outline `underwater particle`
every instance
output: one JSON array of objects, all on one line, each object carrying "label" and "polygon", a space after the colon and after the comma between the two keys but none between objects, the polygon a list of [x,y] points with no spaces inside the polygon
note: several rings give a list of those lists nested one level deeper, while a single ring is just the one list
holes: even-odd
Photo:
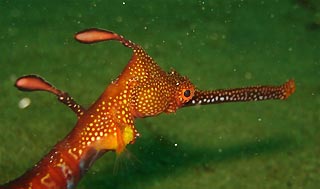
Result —
[{"label": "underwater particle", "polygon": [[176,143],[173,145],[176,147],[179,145]]},{"label": "underwater particle", "polygon": [[276,16],[275,15],[271,13],[270,16],[271,20],[272,19]]},{"label": "underwater particle", "polygon": [[252,73],[248,72],[245,73],[245,78],[248,80],[252,79]]},{"label": "underwater particle", "polygon": [[262,120],[262,118],[258,118],[258,121],[261,122]]},{"label": "underwater particle", "polygon": [[26,98],[23,98],[19,101],[18,106],[20,109],[24,109],[28,107],[31,103],[31,100],[30,99],[25,97]]},{"label": "underwater particle", "polygon": [[120,16],[116,17],[116,19],[117,22],[122,22],[123,20],[124,19]]}]

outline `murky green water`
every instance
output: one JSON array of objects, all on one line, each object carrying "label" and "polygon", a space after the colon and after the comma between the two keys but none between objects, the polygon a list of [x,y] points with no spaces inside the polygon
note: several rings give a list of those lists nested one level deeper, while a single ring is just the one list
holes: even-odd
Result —
[{"label": "murky green water", "polygon": [[[16,178],[38,161],[58,140],[63,138],[74,125],[76,118],[70,111],[56,101],[54,97],[43,93],[21,93],[13,87],[14,80],[19,76],[32,73],[41,75],[61,89],[67,91],[83,105],[88,106],[97,98],[110,81],[118,75],[129,59],[131,54],[129,50],[115,42],[91,45],[79,44],[73,40],[73,33],[89,27],[98,27],[112,30],[142,45],[151,56],[165,69],[175,68],[179,73],[186,75],[201,89],[228,88],[260,84],[280,84],[290,78],[295,78],[297,85],[297,92],[286,101],[271,101],[252,103],[234,103],[183,109],[172,115],[163,115],[158,117],[139,120],[135,123],[142,136],[135,144],[127,147],[131,154],[130,158],[122,157],[116,162],[114,153],[107,154],[96,163],[77,188],[141,188],[305,188],[317,188],[320,184],[320,80],[320,4],[317,0],[259,1],[236,0],[196,1],[86,1],[54,1],[46,2],[38,0],[25,2],[19,1],[0,1],[0,8],[0,112],[0,183]],[[18,102],[23,98],[29,98],[32,102],[26,109],[19,109]],[[118,171],[113,173],[115,163]]]}]

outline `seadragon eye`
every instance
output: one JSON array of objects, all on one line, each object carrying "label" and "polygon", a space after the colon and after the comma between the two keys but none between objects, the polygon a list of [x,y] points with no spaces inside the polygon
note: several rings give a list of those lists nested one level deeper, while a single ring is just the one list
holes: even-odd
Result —
[{"label": "seadragon eye", "polygon": [[187,88],[188,89],[184,89],[180,92],[182,92],[180,96],[180,97],[182,101],[182,103],[184,103],[188,101],[193,97],[193,93],[194,93],[193,89]]},{"label": "seadragon eye", "polygon": [[191,93],[192,92],[188,89],[183,92],[184,97],[188,97],[186,98],[190,97]]}]

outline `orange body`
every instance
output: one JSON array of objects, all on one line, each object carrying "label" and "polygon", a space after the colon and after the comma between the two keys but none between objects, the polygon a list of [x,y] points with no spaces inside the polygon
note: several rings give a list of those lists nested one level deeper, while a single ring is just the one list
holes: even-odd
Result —
[{"label": "orange body", "polygon": [[89,29],[84,31],[77,33],[75,37],[78,41],[85,43],[91,43],[109,40],[118,40],[125,46],[133,49],[133,54],[131,59],[123,71],[115,81],[110,84],[99,98],[91,107],[86,110],[78,104],[66,93],[55,88],[50,84],[41,78],[33,75],[21,77],[17,80],[16,85],[19,89],[31,91],[39,90],[46,91],[57,95],[59,100],[70,107],[77,115],[79,119],[72,131],[60,142],[36,165],[29,171],[17,179],[6,184],[0,187],[2,189],[41,189],[56,189],[65,188],[70,189],[75,188],[81,178],[94,162],[99,157],[107,151],[115,151],[120,154],[125,148],[127,144],[132,143],[139,135],[134,126],[134,119],[139,118],[157,115],[164,112],[168,113],[175,112],[178,108],[201,104],[213,104],[227,102],[278,99],[285,99],[294,92],[295,88],[293,79],[283,85],[279,86],[259,86],[233,89],[209,91],[203,91],[199,90],[190,82],[188,78],[180,75],[176,71],[164,72],[144,50],[140,46],[135,44],[119,35],[108,31],[97,29]]}]

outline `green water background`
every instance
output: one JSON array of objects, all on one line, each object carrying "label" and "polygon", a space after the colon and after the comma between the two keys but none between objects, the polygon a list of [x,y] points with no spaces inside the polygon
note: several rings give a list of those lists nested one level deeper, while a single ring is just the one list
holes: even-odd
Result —
[{"label": "green water background", "polygon": [[[81,182],[78,188],[108,188],[117,189],[134,188],[147,189],[166,188],[282,188],[318,188],[320,184],[320,38],[320,3],[316,0],[272,0],[268,1],[240,0],[195,1],[187,0],[149,1],[39,1],[0,1],[0,147],[0,183],[16,178],[37,162],[56,142],[68,133],[76,122],[76,118],[70,110],[58,103],[52,95],[41,93],[24,93],[16,90],[13,86],[14,81],[18,76],[34,73],[42,76],[59,88],[68,92],[80,103],[87,107],[97,98],[112,79],[116,78],[130,58],[131,52],[116,42],[111,42],[92,45],[79,44],[73,40],[73,34],[85,28],[98,27],[112,30],[143,46],[164,70],[175,68],[178,72],[189,77],[198,88],[205,89],[229,88],[261,84],[280,84],[291,78],[295,79],[297,86],[297,92],[286,101],[274,101],[226,104],[181,109],[175,114],[137,120],[136,126],[142,136],[135,144],[127,147],[131,153],[117,159],[113,153],[107,154],[94,165]],[[31,98],[31,105],[25,109],[19,109],[17,104],[24,97]],[[114,166],[117,170],[114,175]]]}]

